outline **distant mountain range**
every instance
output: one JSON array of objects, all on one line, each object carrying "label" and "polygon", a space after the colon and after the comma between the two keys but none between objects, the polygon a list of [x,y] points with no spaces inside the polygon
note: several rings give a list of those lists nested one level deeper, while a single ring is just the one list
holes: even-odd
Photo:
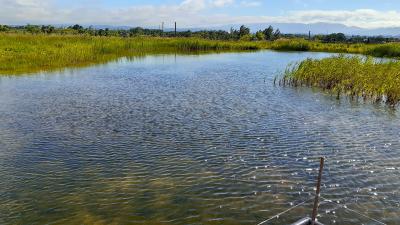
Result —
[{"label": "distant mountain range", "polygon": [[[262,23],[258,24],[244,24],[247,26],[254,32],[258,30],[262,30],[270,25],[275,28],[279,28],[282,33],[301,34],[308,34],[309,30],[313,34],[319,34],[342,33],[349,35],[375,36],[381,35],[384,36],[400,37],[400,27],[390,28],[385,28],[367,29],[358,27],[348,26],[342,24],[334,23],[314,23],[310,24],[298,23]],[[241,25],[237,25],[229,25],[207,28],[210,29],[215,29],[230,30],[231,27],[238,29]]]}]

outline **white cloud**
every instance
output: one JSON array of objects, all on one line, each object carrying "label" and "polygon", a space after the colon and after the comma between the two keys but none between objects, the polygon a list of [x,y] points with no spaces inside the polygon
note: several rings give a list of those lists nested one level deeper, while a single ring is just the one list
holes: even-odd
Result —
[{"label": "white cloud", "polygon": [[241,1],[241,2],[240,4],[245,7],[257,7],[262,5],[262,2],[260,1]]},{"label": "white cloud", "polygon": [[211,4],[217,7],[222,7],[233,4],[236,1],[232,0],[214,0],[210,2],[213,3]]},{"label": "white cloud", "polygon": [[[15,23],[23,20],[27,20],[27,18],[32,18],[34,21],[38,18],[51,18],[52,12],[51,14],[52,6],[52,0],[0,0],[0,21],[3,21],[7,23]],[[25,22],[30,22],[29,20]]]},{"label": "white cloud", "polygon": [[280,21],[291,22],[316,23],[316,22],[341,23],[350,26],[354,26],[366,28],[391,27],[400,27],[400,11],[379,11],[371,9],[359,9],[351,11],[341,10],[320,10],[298,11],[293,11],[286,17],[275,18]]},{"label": "white cloud", "polygon": [[380,11],[369,9],[347,10],[309,10],[286,12],[286,14],[279,16],[254,16],[250,15],[246,16],[238,16],[226,14],[220,14],[212,13],[209,9],[217,7],[224,7],[235,4],[257,4],[257,0],[242,1],[237,3],[233,0],[184,0],[180,4],[172,5],[147,5],[109,8],[98,6],[85,7],[81,5],[81,7],[61,8],[56,4],[56,0],[0,0],[0,22],[7,24],[25,24],[29,23],[34,24],[58,24],[69,23],[94,24],[140,26],[157,26],[163,21],[168,25],[177,20],[179,27],[194,27],[218,25],[233,24],[258,23],[268,23],[285,22],[308,23],[322,22],[339,23],[351,26],[355,26],[367,28],[388,27],[400,27],[400,11]]},{"label": "white cloud", "polygon": [[206,4],[205,0],[185,0],[180,4],[180,8],[184,10],[197,11],[198,11],[202,10],[206,8]]}]

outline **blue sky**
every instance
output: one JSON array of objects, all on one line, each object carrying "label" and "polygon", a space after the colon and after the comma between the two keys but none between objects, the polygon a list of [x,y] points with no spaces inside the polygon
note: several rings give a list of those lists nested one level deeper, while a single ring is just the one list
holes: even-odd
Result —
[{"label": "blue sky", "polygon": [[0,0],[0,23],[15,24],[37,23],[42,24],[78,23],[83,24],[125,25],[132,26],[157,27],[163,20],[167,25],[176,21],[183,27],[192,27],[215,26],[228,24],[251,23],[266,23],[287,22],[310,23],[321,22],[340,23],[351,26],[357,26],[366,28],[387,27],[400,27],[400,0],[163,0],[44,0]]}]

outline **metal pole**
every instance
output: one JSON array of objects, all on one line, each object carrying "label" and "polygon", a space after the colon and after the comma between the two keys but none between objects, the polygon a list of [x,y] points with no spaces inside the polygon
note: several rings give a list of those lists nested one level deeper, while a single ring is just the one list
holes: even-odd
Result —
[{"label": "metal pole", "polygon": [[175,21],[175,38],[177,35],[177,23]]},{"label": "metal pole", "polygon": [[312,221],[311,225],[315,225],[315,221],[317,216],[319,203],[320,191],[322,175],[322,173],[324,165],[324,157],[321,157],[320,160],[320,165],[318,179],[317,183],[316,192],[314,203],[313,211],[312,216]]}]

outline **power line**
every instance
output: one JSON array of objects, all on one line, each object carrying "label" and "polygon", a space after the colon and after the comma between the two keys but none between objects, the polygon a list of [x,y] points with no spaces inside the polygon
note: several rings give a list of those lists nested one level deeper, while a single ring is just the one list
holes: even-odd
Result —
[{"label": "power line", "polygon": [[300,203],[282,212],[277,214],[270,218],[257,224],[257,225],[261,225],[266,223],[274,219],[280,218],[278,217],[300,206],[305,204],[314,198],[315,197],[312,197],[308,199],[307,200]]},{"label": "power line", "polygon": [[337,205],[344,208],[344,209],[352,212],[369,219],[383,225],[386,225],[386,223],[380,221],[370,217],[364,214],[353,209],[348,208],[345,204],[340,204],[336,202],[323,197],[320,198],[327,202],[336,204]]}]

